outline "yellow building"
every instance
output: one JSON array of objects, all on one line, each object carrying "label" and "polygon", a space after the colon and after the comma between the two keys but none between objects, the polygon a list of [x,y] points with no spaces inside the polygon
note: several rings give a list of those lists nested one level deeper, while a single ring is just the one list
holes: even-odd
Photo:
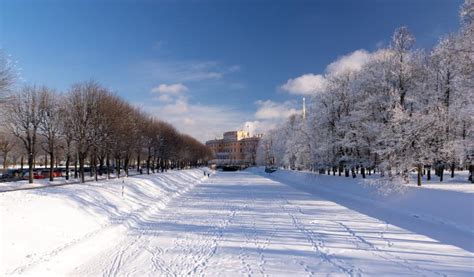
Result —
[{"label": "yellow building", "polygon": [[236,165],[247,166],[254,165],[255,163],[258,144],[262,135],[250,136],[249,132],[240,130],[238,131],[233,131],[225,132],[222,139],[218,139],[207,141],[206,144],[213,152],[215,158],[210,162],[218,166],[229,165]]}]

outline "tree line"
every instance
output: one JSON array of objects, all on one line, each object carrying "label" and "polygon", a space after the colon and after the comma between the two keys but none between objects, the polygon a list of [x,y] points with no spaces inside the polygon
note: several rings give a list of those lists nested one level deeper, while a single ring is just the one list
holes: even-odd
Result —
[{"label": "tree line", "polygon": [[259,148],[259,162],[294,168],[326,171],[329,173],[355,177],[359,171],[362,177],[377,170],[382,176],[407,182],[410,171],[418,171],[418,185],[421,185],[422,174],[426,173],[429,181],[433,169],[442,181],[444,170],[449,169],[453,175],[456,168],[469,169],[472,175],[474,168],[474,123],[474,2],[467,0],[461,9],[461,27],[457,32],[443,36],[432,50],[414,49],[415,38],[406,26],[395,30],[389,46],[371,53],[368,61],[359,68],[327,73],[325,77],[327,84],[324,90],[312,95],[307,116],[293,115],[285,122],[265,135]]},{"label": "tree line", "polygon": [[70,167],[74,167],[74,178],[79,178],[81,182],[85,182],[85,167],[89,168],[96,181],[99,175],[105,174],[108,178],[114,168],[118,177],[122,170],[128,177],[131,166],[141,173],[145,172],[148,174],[169,169],[205,165],[212,154],[207,147],[192,137],[178,132],[173,126],[146,113],[128,103],[95,81],[88,81],[75,84],[65,93],[61,94],[45,86],[25,86],[12,93],[14,75],[5,58],[0,67],[0,88],[2,103],[2,124],[0,132],[0,150],[4,158],[4,167],[6,167],[9,152],[17,148],[21,155],[21,167],[26,156],[29,172],[29,183],[33,182],[33,169],[40,152],[45,153],[45,163],[49,157],[49,179],[53,181],[55,169],[59,163],[64,164],[66,169],[66,179],[70,178]]}]

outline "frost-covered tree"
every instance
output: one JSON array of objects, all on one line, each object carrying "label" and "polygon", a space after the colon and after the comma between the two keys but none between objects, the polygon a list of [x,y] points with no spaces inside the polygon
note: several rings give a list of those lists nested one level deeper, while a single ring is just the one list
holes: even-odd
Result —
[{"label": "frost-covered tree", "polygon": [[429,51],[414,48],[415,38],[406,27],[396,28],[389,46],[371,53],[366,62],[357,67],[351,67],[334,69],[334,63],[329,66],[325,76],[326,86],[312,97],[307,118],[303,120],[297,116],[293,116],[265,135],[259,147],[259,162],[263,161],[264,153],[271,149],[278,165],[293,168],[328,170],[354,176],[358,171],[363,176],[376,170],[390,180],[407,180],[411,171],[418,171],[418,184],[421,185],[421,176],[426,168],[429,181],[432,167],[442,180],[444,170],[450,168],[452,177],[456,168],[469,168],[473,173],[474,144],[473,133],[474,103],[474,35],[473,20],[474,6],[472,0],[467,0],[461,9],[462,27],[458,32],[443,37],[435,47]]}]

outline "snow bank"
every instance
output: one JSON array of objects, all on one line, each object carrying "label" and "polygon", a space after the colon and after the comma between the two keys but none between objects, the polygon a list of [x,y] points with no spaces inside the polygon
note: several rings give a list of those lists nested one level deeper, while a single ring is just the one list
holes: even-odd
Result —
[{"label": "snow bank", "polygon": [[[73,246],[83,245],[85,257],[90,257],[93,250],[100,251],[100,245],[106,245],[107,241],[123,233],[128,229],[134,226],[135,221],[149,212],[164,208],[170,199],[184,192],[204,179],[203,170],[196,170],[174,171],[160,174],[139,176],[101,182],[47,188],[34,190],[0,193],[0,275],[23,273],[28,273],[28,268],[52,259],[61,251],[61,255],[67,255],[67,249]],[[74,259],[62,259],[73,263],[82,257],[74,257]],[[92,243],[95,247],[86,247]]]},{"label": "snow bank", "polygon": [[[452,182],[445,185],[434,182],[430,185],[419,187],[409,185],[403,193],[398,194],[380,195],[375,187],[367,185],[367,181],[360,178],[350,178],[287,170],[279,170],[271,174],[264,173],[263,168],[252,168],[248,170],[281,182],[293,187],[327,199],[375,218],[411,231],[428,236],[441,242],[454,245],[474,253],[474,195],[469,185]],[[465,186],[465,190],[459,189]]]}]

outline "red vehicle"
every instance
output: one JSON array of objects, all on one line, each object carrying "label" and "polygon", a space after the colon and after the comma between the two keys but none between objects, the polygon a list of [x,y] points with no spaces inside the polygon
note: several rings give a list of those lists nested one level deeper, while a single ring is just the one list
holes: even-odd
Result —
[{"label": "red vehicle", "polygon": [[[41,174],[43,177],[44,178],[49,178],[50,176],[50,171],[48,170],[44,171],[42,171]],[[53,173],[53,177],[62,177],[61,172],[58,170],[54,170]]]},{"label": "red vehicle", "polygon": [[[33,179],[43,179],[45,178],[42,173],[42,171],[35,171],[37,170],[33,171]],[[25,179],[29,179],[29,172],[27,171],[23,177]]]}]

